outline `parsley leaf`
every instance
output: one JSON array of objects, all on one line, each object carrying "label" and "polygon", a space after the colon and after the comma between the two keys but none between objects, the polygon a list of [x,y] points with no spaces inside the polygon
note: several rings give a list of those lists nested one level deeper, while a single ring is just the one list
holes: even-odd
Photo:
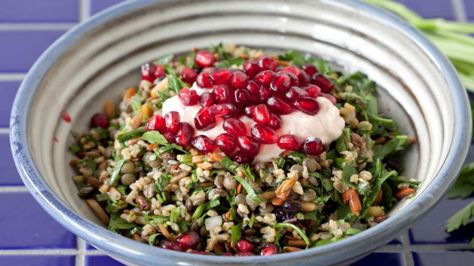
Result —
[{"label": "parsley leaf", "polygon": [[305,64],[307,60],[306,61],[306,56],[304,53],[297,51],[291,50],[289,50],[278,56],[278,59],[291,62],[296,65],[301,66]]},{"label": "parsley leaf", "polygon": [[118,159],[118,155],[115,159],[114,169],[113,170],[110,180],[111,185],[113,185],[113,186],[118,184],[118,182],[120,171],[126,160],[122,159]]},{"label": "parsley leaf", "polygon": [[386,143],[382,145],[376,145],[373,150],[374,152],[374,159],[383,159],[387,156],[397,151],[403,150],[408,143],[408,137],[404,135],[399,135],[394,138]]},{"label": "parsley leaf", "polygon": [[146,141],[150,143],[152,143],[162,145],[167,145],[168,143],[167,139],[159,132],[157,131],[149,131],[145,133],[144,133],[141,138]]},{"label": "parsley leaf", "polygon": [[472,201],[472,202],[459,211],[448,220],[446,224],[446,231],[449,233],[459,228],[468,224],[470,220],[474,217],[474,201]]},{"label": "parsley leaf", "polygon": [[136,138],[141,136],[147,131],[142,127],[141,127],[134,130],[127,132],[122,133],[117,136],[117,139],[122,143],[128,140]]},{"label": "parsley leaf", "polygon": [[118,232],[120,230],[129,230],[136,226],[135,225],[134,223],[130,223],[120,217],[120,215],[115,213],[111,215],[108,227],[108,229],[114,232]]},{"label": "parsley leaf", "polygon": [[457,180],[450,190],[449,191],[447,195],[450,198],[455,198],[459,197],[461,198],[465,198],[469,196],[473,193],[474,193],[474,162],[471,162],[462,169],[460,174]]},{"label": "parsley leaf", "polygon": [[237,175],[234,176],[234,177],[243,187],[246,191],[248,195],[254,202],[259,203],[263,202],[263,199],[258,195],[257,194],[251,185],[246,180],[241,177],[240,177]]}]

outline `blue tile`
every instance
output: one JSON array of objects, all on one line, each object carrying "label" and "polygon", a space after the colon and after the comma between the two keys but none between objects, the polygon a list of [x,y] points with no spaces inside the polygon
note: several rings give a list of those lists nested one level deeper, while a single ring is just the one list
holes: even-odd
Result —
[{"label": "blue tile", "polygon": [[404,265],[401,254],[395,253],[380,253],[376,252],[378,253],[371,253],[371,254],[352,264],[350,265],[355,266],[369,266],[374,265],[374,266],[378,265],[391,266],[399,266]]},{"label": "blue tile", "polygon": [[2,97],[0,97],[0,127],[8,127],[11,108],[13,103],[13,101],[20,83],[19,81],[6,81],[4,82],[0,82],[0,92],[2,95]]},{"label": "blue tile", "polygon": [[469,243],[471,238],[474,237],[474,223],[469,224],[461,229],[449,234],[445,232],[445,223],[451,216],[469,203],[473,199],[467,199],[463,200],[459,199],[454,200],[444,199],[427,215],[417,222],[410,230],[410,238],[413,243],[422,244],[429,243],[434,244],[457,243]]},{"label": "blue tile", "polygon": [[60,36],[65,32],[63,31],[49,31],[41,30],[35,31],[25,30],[23,31],[0,31],[0,72],[26,72],[43,51]]},{"label": "blue tile", "polygon": [[474,1],[470,0],[464,0],[465,9],[469,20],[474,22]]},{"label": "blue tile", "polygon": [[396,0],[404,4],[424,17],[430,18],[441,17],[448,19],[454,19],[454,14],[453,7],[450,0],[436,0],[434,4],[432,0]]},{"label": "blue tile", "polygon": [[103,10],[104,9],[116,4],[123,2],[123,0],[94,0],[92,1],[91,2],[91,13],[94,14]]},{"label": "blue tile", "polygon": [[0,134],[0,170],[1,168],[0,175],[0,185],[21,185],[23,184],[19,175],[16,169],[13,159],[10,148],[9,138],[8,134]]},{"label": "blue tile", "polygon": [[428,251],[426,252],[421,252],[413,253],[414,262],[416,266],[428,266],[441,265],[470,266],[474,264],[474,252],[470,251]]},{"label": "blue tile", "polygon": [[29,193],[24,192],[22,193],[0,193],[0,229],[0,249],[15,249],[38,248],[76,248],[76,237],[55,221],[40,207]]},{"label": "blue tile", "polygon": [[0,17],[0,22],[12,22],[16,23],[21,22],[74,22],[78,21],[79,13],[79,0],[1,0]]},{"label": "blue tile", "polygon": [[75,256],[39,256],[33,255],[35,256],[2,256],[0,259],[0,266],[24,265],[31,266],[71,266],[75,265]]},{"label": "blue tile", "polygon": [[106,256],[87,256],[86,261],[86,265],[89,266],[94,266],[98,265],[103,266],[122,266],[124,265],[110,257]]},{"label": "blue tile", "polygon": [[90,244],[88,243],[86,243],[86,249],[89,250],[96,250],[96,248]]}]

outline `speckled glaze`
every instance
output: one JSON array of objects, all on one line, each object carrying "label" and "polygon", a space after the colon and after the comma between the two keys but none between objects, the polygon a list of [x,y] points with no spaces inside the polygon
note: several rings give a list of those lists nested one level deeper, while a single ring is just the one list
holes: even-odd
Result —
[{"label": "speckled glaze", "polygon": [[[142,0],[126,2],[99,14],[71,30],[48,49],[30,70],[17,95],[11,115],[11,144],[15,162],[25,184],[43,208],[72,232],[121,261],[130,264],[145,265],[325,265],[346,262],[363,255],[393,239],[433,206],[442,196],[454,180],[465,158],[471,134],[471,121],[467,96],[452,66],[440,52],[416,31],[392,15],[358,2],[349,1],[315,0],[288,1],[280,0],[206,0],[202,1],[168,0],[158,1]],[[406,169],[404,174],[421,180],[422,184],[416,196],[399,204],[385,222],[347,239],[328,245],[298,252],[265,257],[220,257],[181,253],[152,247],[126,238],[105,229],[77,196],[68,162],[71,157],[67,152],[71,130],[85,130],[90,116],[100,110],[105,99],[118,99],[124,88],[137,83],[137,67],[148,60],[172,53],[178,53],[220,42],[234,43],[273,50],[294,49],[311,53],[325,58],[344,71],[362,70],[380,85],[379,101],[383,113],[395,118],[405,133],[417,136],[418,142],[404,158]],[[65,110],[72,118],[71,124],[64,121],[60,115]]]}]

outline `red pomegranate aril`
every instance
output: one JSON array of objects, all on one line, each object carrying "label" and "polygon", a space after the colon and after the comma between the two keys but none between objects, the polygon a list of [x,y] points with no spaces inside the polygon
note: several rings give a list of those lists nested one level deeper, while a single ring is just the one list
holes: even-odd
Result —
[{"label": "red pomegranate aril", "polygon": [[307,139],[306,139],[304,143],[302,148],[304,153],[314,155],[319,155],[326,149],[319,138],[312,137]]},{"label": "red pomegranate aril", "polygon": [[106,115],[102,113],[96,113],[91,117],[90,122],[90,127],[92,128],[99,127],[105,129],[107,129],[109,126],[109,122]]},{"label": "red pomegranate aril", "polygon": [[180,117],[179,113],[175,111],[171,111],[171,112],[166,113],[164,117],[166,129],[170,132],[175,133],[180,129]]},{"label": "red pomegranate aril", "polygon": [[296,137],[296,136],[288,134],[280,136],[277,142],[278,147],[285,150],[298,150],[300,145]]},{"label": "red pomegranate aril", "polygon": [[181,248],[184,251],[190,249],[195,249],[199,243],[200,241],[200,239],[199,234],[193,231],[188,231],[190,232],[185,233],[177,238],[176,241],[177,246]]},{"label": "red pomegranate aril", "polygon": [[155,114],[148,120],[145,126],[145,129],[150,131],[154,130],[158,131],[162,133],[164,132],[166,127],[165,124],[164,118],[160,115],[159,114]]},{"label": "red pomegranate aril", "polygon": [[248,76],[251,78],[252,78],[258,73],[261,71],[260,67],[259,67],[257,62],[253,61],[245,61],[243,64],[243,69],[247,76]]},{"label": "red pomegranate aril", "polygon": [[265,256],[273,255],[277,253],[278,251],[277,247],[273,244],[270,243],[266,244],[261,248],[261,250],[260,255]]},{"label": "red pomegranate aril", "polygon": [[226,118],[223,123],[223,129],[227,132],[235,136],[245,136],[247,133],[247,129],[245,124],[240,120],[236,118]]},{"label": "red pomegranate aril", "polygon": [[261,86],[259,90],[259,102],[264,102],[270,98],[273,94],[271,90],[267,87]]},{"label": "red pomegranate aril", "polygon": [[158,246],[165,249],[179,251],[184,251],[175,243],[167,240],[163,240],[159,242]]},{"label": "red pomegranate aril", "polygon": [[253,160],[253,156],[255,155],[252,155],[245,151],[241,150],[239,151],[237,151],[232,157],[233,160],[238,163],[241,164],[251,163]]},{"label": "red pomegranate aril", "polygon": [[269,87],[271,82],[272,82],[274,74],[273,72],[269,70],[266,70],[259,73],[254,77],[254,81],[263,86],[268,87]]},{"label": "red pomegranate aril", "polygon": [[293,86],[285,93],[285,98],[291,102],[296,100],[297,99],[307,97],[308,95],[307,91],[299,87]]},{"label": "red pomegranate aril", "polygon": [[314,65],[308,64],[302,66],[302,70],[308,75],[311,77],[315,74],[319,72],[317,68]]},{"label": "red pomegranate aril", "polygon": [[225,85],[220,85],[214,87],[213,91],[215,95],[215,99],[217,103],[231,103],[233,99],[233,95],[231,90]]},{"label": "red pomegranate aril", "polygon": [[246,106],[249,102],[250,98],[250,94],[248,90],[244,89],[236,89],[234,92],[234,101],[237,105],[242,106]]},{"label": "red pomegranate aril", "polygon": [[291,83],[291,78],[285,73],[279,73],[274,76],[272,81],[270,85],[271,90],[276,93],[281,95],[282,94],[286,93],[290,87]]},{"label": "red pomegranate aril", "polygon": [[197,76],[196,81],[197,85],[201,88],[209,89],[213,87],[212,81],[208,72],[202,72]]},{"label": "red pomegranate aril", "polygon": [[283,68],[278,72],[283,73],[291,73],[296,76],[300,73],[300,69],[296,66],[288,66]]},{"label": "red pomegranate aril", "polygon": [[214,85],[228,85],[230,82],[233,75],[231,71],[227,69],[217,69],[209,73],[212,81]]},{"label": "red pomegranate aril", "polygon": [[328,93],[332,91],[334,87],[334,83],[322,74],[314,74],[312,78],[312,83],[320,87],[321,88],[321,92],[326,93]]},{"label": "red pomegranate aril", "polygon": [[184,147],[186,147],[189,145],[194,134],[194,128],[190,125],[188,123],[182,122],[180,126],[180,128],[176,134],[175,141],[175,143]]},{"label": "red pomegranate aril", "polygon": [[253,106],[249,106],[245,107],[244,112],[248,117],[252,117],[255,107],[256,106],[251,105]]},{"label": "red pomegranate aril", "polygon": [[200,101],[201,106],[205,107],[209,107],[213,105],[215,101],[215,96],[213,92],[205,92],[200,95],[199,103]]},{"label": "red pomegranate aril", "polygon": [[245,151],[248,155],[253,156],[254,156],[257,154],[260,147],[260,145],[254,138],[247,136],[241,136],[237,138],[238,144],[242,151]]},{"label": "red pomegranate aril", "polygon": [[212,128],[216,126],[216,120],[215,116],[211,115],[208,107],[204,107],[199,110],[194,119],[195,128],[198,130],[207,130]]},{"label": "red pomegranate aril", "polygon": [[299,83],[300,86],[304,86],[308,85],[311,81],[311,77],[303,71],[299,71],[301,72],[297,75]]},{"label": "red pomegranate aril", "polygon": [[300,86],[300,82],[298,76],[292,73],[287,73],[288,77],[289,76],[291,80],[290,87],[296,86]]},{"label": "red pomegranate aril", "polygon": [[268,124],[271,118],[271,114],[268,108],[265,104],[259,104],[253,109],[252,116],[253,120],[258,124]]},{"label": "red pomegranate aril", "polygon": [[267,105],[269,108],[273,113],[281,115],[288,114],[294,111],[293,107],[280,98],[275,96],[271,96],[267,101]]},{"label": "red pomegranate aril", "polygon": [[228,104],[223,104],[213,105],[209,107],[209,114],[212,116],[217,118],[226,117],[232,116],[236,111],[236,109],[234,105],[232,104],[230,104],[226,103]]},{"label": "red pomegranate aril", "polygon": [[321,96],[322,97],[323,97],[329,100],[334,105],[336,105],[337,101],[337,100],[333,95],[329,94],[322,93]]},{"label": "red pomegranate aril", "polygon": [[230,82],[231,86],[235,89],[241,89],[246,87],[248,83],[249,80],[247,75],[243,72],[239,70],[232,72],[232,76]]},{"label": "red pomegranate aril", "polygon": [[216,146],[213,140],[206,136],[202,135],[197,135],[199,136],[194,137],[191,142],[192,145],[195,149],[204,153],[209,153],[215,150]]},{"label": "red pomegranate aril", "polygon": [[315,98],[319,97],[321,94],[321,89],[316,85],[312,84],[305,87],[304,88],[304,89],[310,97]]},{"label": "red pomegranate aril", "polygon": [[250,99],[253,102],[259,102],[260,100],[260,85],[259,85],[254,81],[249,81],[247,86],[246,87],[247,91],[249,91]]},{"label": "red pomegranate aril", "polygon": [[265,70],[271,70],[273,71],[277,67],[277,63],[273,58],[269,57],[261,57],[258,61],[258,65],[260,69]]},{"label": "red pomegranate aril", "polygon": [[236,139],[233,135],[226,133],[222,133],[216,137],[214,141],[215,143],[219,148],[219,149],[227,155],[231,155],[234,151],[237,144],[237,140]]},{"label": "red pomegranate aril", "polygon": [[188,106],[192,106],[197,104],[199,100],[199,96],[197,94],[195,90],[192,90],[188,88],[183,88],[179,91],[178,96],[183,105]]},{"label": "red pomegranate aril", "polygon": [[187,67],[184,67],[181,72],[181,79],[185,82],[189,84],[191,84],[195,82],[197,77],[197,75],[196,71],[191,68]]},{"label": "red pomegranate aril", "polygon": [[252,252],[254,248],[254,245],[248,241],[244,239],[240,239],[236,244],[236,248],[238,252],[242,253],[243,252]]},{"label": "red pomegranate aril", "polygon": [[277,137],[274,131],[270,128],[264,125],[259,125],[257,124],[252,127],[251,132],[252,137],[256,139],[259,143],[266,144],[272,144],[276,142],[277,141]]},{"label": "red pomegranate aril", "polygon": [[200,50],[202,51],[197,52],[195,57],[195,61],[196,65],[202,68],[213,66],[216,60],[214,54],[209,51],[205,50]]},{"label": "red pomegranate aril", "polygon": [[317,114],[319,111],[319,105],[315,99],[308,97],[304,98],[297,99],[295,100],[294,105],[297,109],[305,113],[312,115]]},{"label": "red pomegranate aril", "polygon": [[276,130],[280,128],[281,126],[281,120],[279,116],[274,114],[272,114],[269,123],[268,121],[268,126],[273,129]]},{"label": "red pomegranate aril", "polygon": [[141,66],[141,78],[142,80],[146,80],[152,83],[153,83],[156,78],[155,74],[156,66],[155,64],[151,63],[146,63]]},{"label": "red pomegranate aril", "polygon": [[175,136],[176,138],[175,134],[169,131],[165,131],[167,132],[162,133],[165,138],[166,138],[169,143],[174,143],[175,141]]}]

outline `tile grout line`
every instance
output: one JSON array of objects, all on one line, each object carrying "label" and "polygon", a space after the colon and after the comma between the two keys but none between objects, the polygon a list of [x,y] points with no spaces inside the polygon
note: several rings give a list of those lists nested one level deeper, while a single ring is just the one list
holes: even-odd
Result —
[{"label": "tile grout line", "polygon": [[19,185],[17,186],[0,186],[0,193],[19,193],[28,192],[28,190],[25,186]]},{"label": "tile grout line", "polygon": [[80,21],[83,21],[90,17],[91,13],[91,9],[90,6],[91,2],[88,0],[80,0],[79,5],[79,17]]},{"label": "tile grout line", "polygon": [[10,128],[6,128],[0,127],[0,135],[4,134],[8,135],[10,131]]},{"label": "tile grout line", "polygon": [[451,0],[451,3],[454,11],[454,15],[457,21],[459,21],[463,22],[467,21],[467,16],[466,11],[463,0]]},{"label": "tile grout line", "polygon": [[405,231],[407,232],[402,233],[401,238],[402,246],[403,248],[402,253],[404,258],[405,264],[405,266],[414,266],[414,261],[412,253],[410,249],[409,230]]},{"label": "tile grout line", "polygon": [[77,24],[74,23],[0,23],[0,31],[22,31],[49,30],[67,30],[71,28],[75,25]]},{"label": "tile grout line", "polygon": [[76,247],[78,252],[76,256],[75,265],[77,266],[81,266],[85,265],[85,259],[86,243],[85,241],[77,236],[76,235],[77,243]]},{"label": "tile grout line", "polygon": [[22,81],[26,75],[26,73],[0,73],[0,81]]}]

